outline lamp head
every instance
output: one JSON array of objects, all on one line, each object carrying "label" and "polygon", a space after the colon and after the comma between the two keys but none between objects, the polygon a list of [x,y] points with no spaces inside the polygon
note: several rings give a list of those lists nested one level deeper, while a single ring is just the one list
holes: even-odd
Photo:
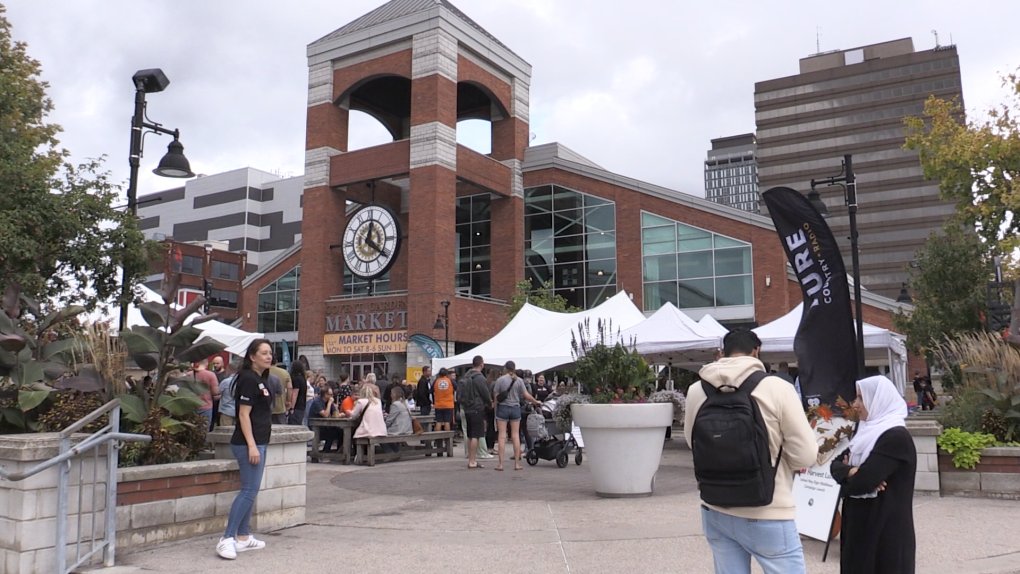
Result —
[{"label": "lamp head", "polygon": [[811,204],[823,218],[829,218],[830,213],[827,207],[820,197],[820,194],[813,186],[812,189],[808,194],[807,198]]},{"label": "lamp head", "polygon": [[898,303],[912,304],[912,298],[909,293],[907,289],[907,283],[903,282],[902,285],[901,290],[896,300],[897,304]]},{"label": "lamp head", "polygon": [[183,145],[175,138],[168,146],[168,151],[165,156],[161,159],[157,168],[152,172],[163,177],[180,178],[190,178],[196,176],[190,169],[190,164],[183,152]]},{"label": "lamp head", "polygon": [[446,300],[445,300],[440,303],[444,308],[448,308],[450,305],[450,301]]},{"label": "lamp head", "polygon": [[444,324],[442,320],[442,316],[437,316],[437,320],[433,326],[434,330],[440,330],[445,328]]},{"label": "lamp head", "polygon": [[132,77],[133,84],[139,89],[139,88],[146,93],[152,93],[164,91],[170,82],[161,69],[156,68],[137,71]]}]

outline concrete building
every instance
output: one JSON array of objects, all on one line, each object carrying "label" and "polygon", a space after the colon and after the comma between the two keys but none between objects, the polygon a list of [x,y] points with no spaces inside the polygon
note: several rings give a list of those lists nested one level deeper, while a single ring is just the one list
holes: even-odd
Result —
[{"label": "concrete building", "polygon": [[[369,371],[393,374],[428,363],[428,349],[459,353],[487,340],[505,325],[505,308],[519,280],[552,281],[555,291],[575,306],[591,308],[619,291],[628,291],[637,307],[650,314],[669,301],[697,319],[707,314],[730,324],[765,323],[786,313],[801,301],[799,286],[789,281],[785,254],[769,218],[608,171],[558,142],[530,147],[528,138],[530,65],[446,0],[393,0],[308,46],[309,89],[306,130],[306,162],[301,240],[252,273],[243,283],[242,326],[294,348],[331,379],[344,369],[357,379]],[[394,141],[351,152],[348,147],[349,111],[358,109],[375,117],[392,135]],[[455,142],[458,121],[479,118],[491,122],[491,154],[481,154]],[[352,274],[344,258],[361,248],[393,261],[371,283]],[[360,210],[382,211],[383,206],[396,221],[392,235],[377,222],[350,241],[345,234],[345,222],[361,226]],[[443,301],[449,303],[449,339],[435,321],[444,311]],[[364,238],[372,236],[378,244],[400,239],[384,251]],[[865,312],[887,313],[896,303],[880,298],[889,307]]]},{"label": "concrete building", "polygon": [[711,140],[712,148],[708,151],[705,163],[705,197],[711,201],[753,213],[759,213],[758,166],[756,159],[756,141],[753,133],[719,138]]},{"label": "concrete building", "polygon": [[[884,43],[814,55],[800,60],[800,74],[756,83],[755,98],[760,189],[765,191],[774,186],[787,186],[807,194],[810,180],[839,174],[843,154],[852,154],[857,179],[862,284],[873,291],[894,298],[908,275],[906,267],[931,232],[940,228],[954,210],[953,205],[940,201],[937,182],[924,180],[917,153],[902,149],[905,138],[903,117],[922,115],[924,102],[930,96],[962,99],[959,57],[954,45],[917,52],[910,37]],[[850,269],[849,222],[841,188],[818,188],[832,215],[828,222],[843,247],[844,260]]]},{"label": "concrete building", "polygon": [[285,178],[253,168],[243,168],[208,176],[203,176],[187,181],[185,186],[138,197],[139,226],[148,238],[158,240],[171,239],[181,243],[216,241],[226,242],[230,252],[247,252],[247,274],[252,273],[301,239],[303,176]]}]

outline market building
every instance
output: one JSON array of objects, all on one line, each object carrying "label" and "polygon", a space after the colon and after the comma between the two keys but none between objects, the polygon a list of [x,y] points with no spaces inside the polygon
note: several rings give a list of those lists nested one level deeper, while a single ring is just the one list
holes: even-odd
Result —
[{"label": "market building", "polygon": [[[575,307],[590,308],[620,291],[628,292],[637,306],[648,314],[670,301],[696,319],[708,313],[725,324],[762,324],[785,314],[801,301],[770,219],[611,172],[558,143],[529,147],[529,92],[531,66],[446,0],[393,0],[308,46],[309,86],[301,239],[245,279],[241,326],[287,345],[333,378],[343,369],[358,378],[365,372],[400,373],[428,363],[431,352],[462,353],[492,336],[505,324],[507,303],[520,280],[547,281]],[[375,117],[393,137],[390,143],[348,152],[349,116],[354,109]],[[456,143],[457,122],[477,118],[491,123],[491,154],[482,154]],[[878,297],[868,312],[889,313],[894,302]]]}]

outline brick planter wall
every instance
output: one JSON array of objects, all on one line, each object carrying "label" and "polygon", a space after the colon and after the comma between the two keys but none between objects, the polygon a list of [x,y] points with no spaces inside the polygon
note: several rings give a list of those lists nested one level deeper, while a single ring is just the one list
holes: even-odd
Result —
[{"label": "brick planter wall", "polygon": [[947,495],[952,495],[1020,500],[1020,447],[996,447],[981,450],[981,459],[974,470],[956,468],[952,461],[952,455],[940,449],[938,455],[938,461],[941,480],[941,493]]}]

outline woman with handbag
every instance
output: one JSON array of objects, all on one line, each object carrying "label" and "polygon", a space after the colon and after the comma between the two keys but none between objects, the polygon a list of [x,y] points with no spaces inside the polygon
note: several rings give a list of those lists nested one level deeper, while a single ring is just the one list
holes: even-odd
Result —
[{"label": "woman with handbag", "polygon": [[[391,401],[390,410],[386,417],[387,436],[413,435],[414,431],[413,424],[414,420],[409,407],[406,401],[405,392],[400,386],[394,386],[391,390]],[[395,453],[400,451],[400,443],[391,443],[382,445],[383,452],[391,452]]]},{"label": "woman with handbag", "polygon": [[493,405],[497,428],[498,465],[494,470],[503,471],[503,458],[508,425],[514,451],[515,470],[522,470],[521,461],[520,423],[522,416],[521,405],[524,400],[541,407],[541,403],[531,396],[524,386],[523,380],[517,376],[514,361],[508,361],[504,367],[504,375],[497,380],[494,385],[494,396]]},{"label": "woman with handbag", "polygon": [[359,420],[353,435],[353,439],[372,437],[380,437],[387,436],[387,429],[385,416],[382,410],[381,402],[377,393],[377,387],[373,384],[362,385],[359,394],[359,399],[355,404],[353,410],[348,414],[352,419]]}]

